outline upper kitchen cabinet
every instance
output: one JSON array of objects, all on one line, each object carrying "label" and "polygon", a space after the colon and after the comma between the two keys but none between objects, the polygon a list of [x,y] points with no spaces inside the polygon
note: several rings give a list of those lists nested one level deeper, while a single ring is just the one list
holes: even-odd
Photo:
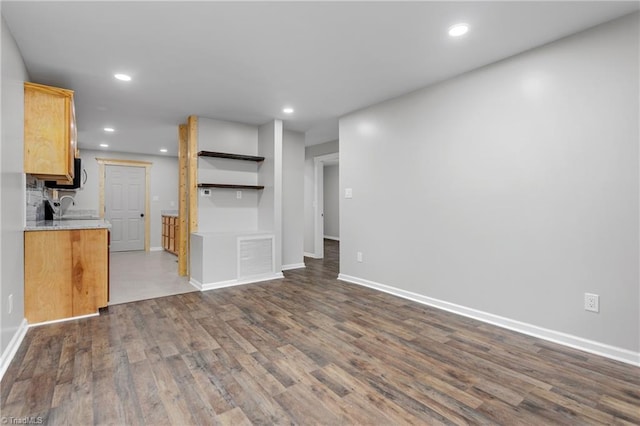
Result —
[{"label": "upper kitchen cabinet", "polygon": [[75,120],[74,91],[26,82],[24,86],[24,172],[30,174],[39,179],[48,180],[55,180],[61,183],[72,183],[74,175],[74,158],[76,154],[77,133]]}]

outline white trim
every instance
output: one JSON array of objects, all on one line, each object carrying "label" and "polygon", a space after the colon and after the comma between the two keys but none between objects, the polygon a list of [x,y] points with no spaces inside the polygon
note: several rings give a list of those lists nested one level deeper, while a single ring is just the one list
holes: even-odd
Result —
[{"label": "white trim", "polygon": [[154,252],[152,251],[162,251],[165,249],[162,247],[151,247],[150,250],[150,251]]},{"label": "white trim", "polygon": [[1,380],[18,350],[26,334],[29,327],[26,319],[23,320],[14,334],[7,347],[3,352],[0,358],[0,380]]},{"label": "white trim", "polygon": [[189,283],[191,285],[195,288],[200,291],[202,291],[202,283],[201,283],[197,280],[194,278],[190,278]]},{"label": "white trim", "polygon": [[313,157],[314,165],[314,192],[313,197],[314,219],[314,258],[320,259],[324,258],[324,246],[322,237],[324,234],[324,218],[323,214],[324,210],[324,196],[323,192],[324,184],[324,169],[325,161],[339,161],[339,152],[326,154]]},{"label": "white trim", "polygon": [[324,235],[324,239],[332,240],[337,241],[338,241],[339,243],[340,239],[339,237],[335,237],[326,235]]},{"label": "white trim", "polygon": [[303,263],[298,263],[294,264],[282,265],[282,271],[296,269],[304,268],[307,266]]},{"label": "white trim", "polygon": [[304,252],[304,257],[307,257],[317,259],[316,255],[314,253]]},{"label": "white trim", "polygon": [[205,291],[229,287],[248,284],[277,279],[283,279],[284,275],[280,272],[277,273],[260,275],[258,275],[251,277],[247,277],[240,279],[229,280],[216,282],[212,283],[201,283],[194,279],[190,279],[190,284],[196,288],[201,291]]},{"label": "white trim", "polygon": [[422,295],[371,281],[364,279],[343,274],[339,274],[338,279],[347,282],[367,287],[450,312],[504,328],[580,350],[612,359],[640,367],[640,352],[636,352],[553,330],[548,329],[455,304]]},{"label": "white trim", "polygon": [[29,328],[58,323],[70,321],[87,318],[98,316],[100,315],[98,311],[96,313],[65,318],[60,319],[41,322],[39,323],[29,324]]}]

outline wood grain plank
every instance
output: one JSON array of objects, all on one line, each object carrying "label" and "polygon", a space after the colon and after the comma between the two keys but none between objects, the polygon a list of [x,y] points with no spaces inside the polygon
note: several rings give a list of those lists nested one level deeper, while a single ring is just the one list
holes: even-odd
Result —
[{"label": "wood grain plank", "polygon": [[214,372],[213,364],[218,362],[214,354],[210,351],[206,350],[190,354],[183,355],[183,359],[192,376],[196,386],[199,391],[217,414],[222,414],[236,407],[232,397],[228,393],[219,378]]},{"label": "wood grain plank", "polygon": [[236,407],[216,417],[216,421],[221,425],[236,426],[251,426],[252,422],[248,419],[244,413],[240,408]]},{"label": "wood grain plank", "polygon": [[368,289],[337,281],[337,244],[328,243],[325,260],[306,259],[307,269],[285,272],[286,279],[112,306],[98,317],[30,328],[0,385],[2,414],[16,417],[41,415],[48,424],[498,424],[640,424],[640,369],[475,321]]}]

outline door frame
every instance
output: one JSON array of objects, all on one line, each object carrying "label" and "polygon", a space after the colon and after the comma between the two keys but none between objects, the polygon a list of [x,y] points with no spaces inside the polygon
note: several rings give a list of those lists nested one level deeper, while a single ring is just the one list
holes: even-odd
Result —
[{"label": "door frame", "polygon": [[314,213],[314,249],[313,258],[320,259],[324,258],[324,219],[323,215],[324,209],[324,196],[323,192],[324,188],[324,184],[323,179],[325,162],[330,161],[338,161],[339,165],[339,152],[328,154],[314,157],[314,197],[313,201]]},{"label": "door frame", "polygon": [[148,252],[150,249],[150,199],[149,195],[150,191],[150,175],[149,171],[152,164],[151,162],[131,160],[96,158],[99,166],[99,217],[103,219],[105,214],[105,181],[106,165],[137,167],[145,167],[145,233],[144,250]]}]

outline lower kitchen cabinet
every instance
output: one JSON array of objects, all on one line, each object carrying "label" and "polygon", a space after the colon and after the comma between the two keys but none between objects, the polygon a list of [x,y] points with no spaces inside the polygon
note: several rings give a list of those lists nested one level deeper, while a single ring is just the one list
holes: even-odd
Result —
[{"label": "lower kitchen cabinet", "polygon": [[176,216],[162,215],[162,242],[164,250],[176,255],[178,251],[178,219]]},{"label": "lower kitchen cabinet", "polygon": [[24,235],[25,241],[25,317],[30,324],[96,313],[100,307],[108,306],[108,229],[76,229],[65,230],[26,231]]}]

